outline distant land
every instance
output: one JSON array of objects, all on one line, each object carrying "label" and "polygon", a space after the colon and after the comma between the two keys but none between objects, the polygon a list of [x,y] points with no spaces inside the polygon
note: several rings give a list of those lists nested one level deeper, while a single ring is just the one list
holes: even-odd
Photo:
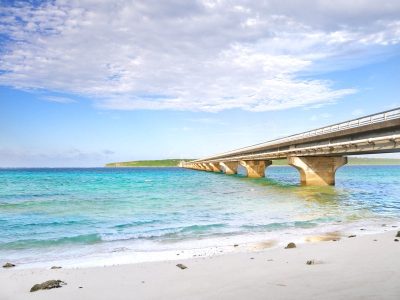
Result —
[{"label": "distant land", "polygon": [[178,164],[182,161],[189,161],[193,159],[165,159],[163,160],[140,160],[136,161],[118,162],[109,163],[104,166],[106,167],[173,167],[178,166]]},{"label": "distant land", "polygon": [[[193,159],[166,159],[164,160],[144,160],[121,162],[115,162],[106,164],[105,167],[173,167],[177,166],[182,161],[190,161]],[[349,165],[400,165],[400,159],[382,158],[371,158],[353,157],[349,157]],[[281,160],[274,160],[272,165],[287,165],[286,158]]]}]

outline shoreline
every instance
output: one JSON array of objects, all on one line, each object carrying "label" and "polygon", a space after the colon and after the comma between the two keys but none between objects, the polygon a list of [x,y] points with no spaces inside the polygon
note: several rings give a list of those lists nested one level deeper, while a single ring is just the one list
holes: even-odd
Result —
[{"label": "shoreline", "polygon": [[[0,269],[1,290],[0,295],[1,300],[18,299],[107,299],[126,299],[133,297],[139,299],[241,299],[289,299],[296,295],[296,299],[359,299],[363,298],[380,299],[398,299],[400,288],[397,281],[400,277],[400,261],[398,257],[400,250],[400,242],[394,241],[398,228],[390,228],[387,232],[361,235],[352,238],[344,237],[338,241],[311,242],[300,244],[294,249],[286,249],[278,247],[249,252],[228,253],[221,255],[194,258],[101,267],[78,268],[51,270],[43,268],[31,269]],[[29,293],[29,289],[35,284],[52,279],[60,279],[68,284],[58,289]],[[176,266],[179,262],[189,268],[182,270]],[[314,261],[313,265],[306,265],[307,260]]]},{"label": "shoreline", "polygon": [[116,265],[125,265],[151,262],[172,261],[178,258],[183,259],[189,259],[195,257],[212,257],[234,253],[250,253],[266,249],[282,248],[290,242],[294,242],[299,245],[320,241],[339,240],[355,234],[359,236],[383,233],[400,227],[400,222],[393,219],[381,219],[367,222],[362,220],[346,223],[339,221],[308,228],[294,228],[290,227],[281,230],[247,234],[232,235],[224,237],[195,238],[172,243],[148,245],[139,247],[131,244],[129,240],[107,242],[91,245],[83,245],[78,248],[66,248],[70,255],[65,256],[65,251],[61,257],[53,256],[64,248],[51,248],[47,249],[51,255],[49,256],[44,253],[31,253],[29,258],[19,257],[10,257],[6,252],[2,253],[4,258],[16,265],[15,270],[30,269],[45,269],[54,265],[58,265],[68,269],[79,268],[104,267]]}]

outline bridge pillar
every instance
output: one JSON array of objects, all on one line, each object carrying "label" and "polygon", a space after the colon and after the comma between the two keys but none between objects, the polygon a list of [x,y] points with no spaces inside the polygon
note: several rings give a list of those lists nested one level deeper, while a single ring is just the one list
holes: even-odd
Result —
[{"label": "bridge pillar", "polygon": [[210,166],[213,172],[219,172],[217,173],[221,172],[221,166],[220,168],[219,163],[209,163]]},{"label": "bridge pillar", "polygon": [[289,165],[293,166],[300,171],[301,183],[303,185],[313,185],[317,186],[334,185],[335,183],[335,174],[337,169],[343,165],[347,164],[347,157],[342,157],[288,157],[288,161]]},{"label": "bridge pillar", "polygon": [[237,162],[232,161],[230,162],[221,162],[220,165],[221,166],[224,173],[229,175],[236,174],[237,174],[237,170],[239,163]]},{"label": "bridge pillar", "polygon": [[253,178],[257,178],[264,177],[265,175],[265,168],[272,164],[272,161],[268,160],[247,160],[245,161],[240,161],[240,164],[246,168],[247,172],[247,176]]},{"label": "bridge pillar", "polygon": [[209,163],[203,163],[202,166],[203,166],[205,171],[213,171]]}]

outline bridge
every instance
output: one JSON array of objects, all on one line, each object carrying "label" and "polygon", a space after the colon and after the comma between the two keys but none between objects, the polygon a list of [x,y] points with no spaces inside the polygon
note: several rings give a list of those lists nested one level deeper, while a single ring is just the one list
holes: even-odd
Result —
[{"label": "bridge", "polygon": [[289,164],[299,171],[302,185],[334,185],[336,170],[347,163],[347,155],[353,155],[400,152],[400,107],[390,110],[301,133],[226,152],[180,164],[184,168],[229,174],[236,174],[239,164],[247,170],[247,176],[255,178],[264,177],[266,169],[276,159],[287,159]]}]

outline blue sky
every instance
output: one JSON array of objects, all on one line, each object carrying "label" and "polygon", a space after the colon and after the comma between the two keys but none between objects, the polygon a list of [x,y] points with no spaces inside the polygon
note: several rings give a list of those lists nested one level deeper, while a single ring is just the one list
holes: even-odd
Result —
[{"label": "blue sky", "polygon": [[400,58],[400,5],[392,1],[370,1],[335,1],[335,7],[328,1],[266,1],[261,4],[253,1],[188,1],[184,4],[175,2],[99,1],[89,1],[0,2],[0,167],[59,166],[100,166],[107,162],[141,159],[195,158],[311,129],[399,106]]}]

